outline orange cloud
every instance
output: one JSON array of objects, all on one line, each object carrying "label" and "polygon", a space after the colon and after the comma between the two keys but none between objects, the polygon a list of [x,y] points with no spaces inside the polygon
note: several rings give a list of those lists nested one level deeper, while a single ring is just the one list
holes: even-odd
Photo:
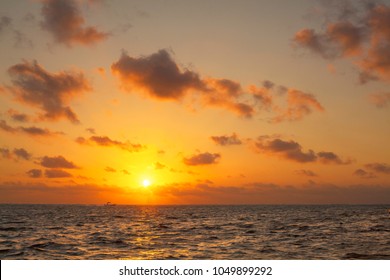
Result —
[{"label": "orange cloud", "polygon": [[290,121],[294,121],[299,120],[315,111],[323,112],[324,108],[322,106],[312,94],[307,93],[294,89],[288,89],[287,96],[287,109],[277,109],[281,113],[272,120],[275,122],[279,122],[287,120]]},{"label": "orange cloud", "polygon": [[221,155],[217,153],[213,153],[205,152],[206,153],[201,153],[185,158],[183,158],[183,162],[187,165],[194,166],[199,165],[203,165],[216,164],[221,157]]},{"label": "orange cloud", "polygon": [[356,64],[360,71],[359,79],[362,84],[372,80],[390,81],[390,6],[386,4],[378,4],[366,5],[363,11],[356,9],[353,13],[353,17],[342,17],[338,21],[329,23],[325,31],[321,32],[317,32],[312,29],[302,29],[295,34],[293,41],[299,46],[307,49],[327,59],[341,57],[357,57]]},{"label": "orange cloud", "polygon": [[47,71],[35,61],[31,62],[26,62],[17,64],[9,68],[8,72],[11,75],[13,86],[9,89],[19,102],[30,105],[39,109],[44,112],[40,117],[45,120],[57,120],[61,118],[67,119],[74,123],[79,123],[77,116],[69,106],[70,100],[86,91],[91,90],[91,86],[82,73],[73,71],[65,71],[53,74]]},{"label": "orange cloud", "polygon": [[115,140],[113,140],[106,136],[92,136],[87,139],[83,137],[78,137],[75,141],[80,144],[87,144],[85,145],[95,144],[99,146],[108,147],[117,147],[124,150],[131,152],[137,152],[145,148],[146,147],[140,144],[133,144],[129,142],[123,142]]},{"label": "orange cloud", "polygon": [[390,104],[390,92],[386,92],[388,93],[373,93],[368,96],[370,102],[378,108],[385,108],[389,106]]},{"label": "orange cloud", "polygon": [[42,28],[51,33],[54,38],[58,43],[62,43],[72,47],[73,44],[92,45],[109,38],[109,33],[99,31],[96,27],[84,26],[85,22],[80,10],[76,1],[72,0],[43,0],[42,12],[43,20],[41,23]]}]

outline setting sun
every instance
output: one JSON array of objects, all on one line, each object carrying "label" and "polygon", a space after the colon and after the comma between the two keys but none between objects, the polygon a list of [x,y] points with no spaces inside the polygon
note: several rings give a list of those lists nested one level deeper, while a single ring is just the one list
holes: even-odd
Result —
[{"label": "setting sun", "polygon": [[151,185],[151,181],[148,179],[144,179],[142,182],[143,187],[145,187],[145,188],[150,186]]}]

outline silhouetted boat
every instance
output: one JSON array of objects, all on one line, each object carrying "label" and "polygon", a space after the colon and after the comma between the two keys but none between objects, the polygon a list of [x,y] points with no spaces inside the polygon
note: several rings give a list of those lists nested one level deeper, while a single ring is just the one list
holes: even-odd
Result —
[{"label": "silhouetted boat", "polygon": [[110,202],[108,202],[103,206],[115,206],[117,205]]}]

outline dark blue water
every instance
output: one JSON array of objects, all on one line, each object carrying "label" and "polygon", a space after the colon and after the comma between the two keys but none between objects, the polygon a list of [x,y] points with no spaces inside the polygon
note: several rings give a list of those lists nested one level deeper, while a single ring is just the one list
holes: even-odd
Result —
[{"label": "dark blue water", "polygon": [[111,207],[72,205],[0,205],[0,259],[7,259],[289,259],[390,259],[390,217],[388,212],[389,206],[380,205],[322,206],[120,206]]}]

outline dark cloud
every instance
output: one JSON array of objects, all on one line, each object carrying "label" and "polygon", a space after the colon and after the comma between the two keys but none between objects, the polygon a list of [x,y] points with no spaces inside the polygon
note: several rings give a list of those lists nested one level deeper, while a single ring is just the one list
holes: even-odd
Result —
[{"label": "dark cloud", "polygon": [[368,172],[362,169],[358,169],[354,171],[353,175],[363,178],[368,179],[376,178],[375,174],[371,172]]},{"label": "dark cloud", "polygon": [[260,138],[255,142],[255,146],[259,152],[268,153],[278,155],[287,159],[299,162],[314,162],[317,160],[317,156],[315,154],[311,149],[304,153],[300,144],[296,142],[291,140],[289,141],[285,141],[278,138],[274,139],[267,139],[268,137]]},{"label": "dark cloud", "polygon": [[64,178],[71,177],[73,176],[69,173],[63,170],[59,169],[49,169],[45,170],[45,176],[48,178]]},{"label": "dark cloud", "polygon": [[211,153],[207,152],[205,153],[201,153],[191,156],[187,158],[183,158],[183,162],[187,165],[193,166],[200,165],[216,164],[221,157],[221,155],[217,153]]},{"label": "dark cloud", "polygon": [[151,97],[161,100],[181,100],[190,93],[196,93],[203,105],[223,108],[245,117],[251,117],[254,112],[254,108],[249,104],[239,100],[243,94],[240,83],[227,79],[222,79],[210,78],[202,79],[198,73],[187,69],[181,69],[166,50],[162,49],[150,56],[135,58],[123,53],[119,60],[111,66],[113,73],[119,77],[123,88],[130,92],[135,90],[142,91]]},{"label": "dark cloud", "polygon": [[389,174],[390,174],[390,165],[385,163],[369,163],[371,164],[367,164],[364,166],[368,169],[378,173]]},{"label": "dark cloud", "polygon": [[319,161],[326,164],[350,164],[351,162],[350,160],[346,160],[346,161],[341,160],[339,156],[332,152],[318,152],[317,155]]},{"label": "dark cloud", "polygon": [[301,170],[297,170],[296,172],[297,174],[306,176],[311,177],[317,177],[318,175],[312,171],[311,170],[307,170],[303,169]]},{"label": "dark cloud", "polygon": [[377,108],[387,108],[390,104],[390,92],[386,92],[388,93],[373,93],[369,95],[369,99],[370,103],[374,104]]},{"label": "dark cloud", "polygon": [[0,34],[2,33],[4,29],[11,25],[12,19],[10,17],[6,16],[1,16],[0,21]]},{"label": "dark cloud", "polygon": [[234,132],[231,136],[212,136],[211,139],[217,144],[222,146],[235,145],[241,145],[242,143],[242,142]]},{"label": "dark cloud", "polygon": [[28,122],[30,119],[28,115],[21,113],[18,112],[12,109],[10,109],[9,111],[8,109],[8,114],[12,119],[13,120],[19,122]]},{"label": "dark cloud", "polygon": [[198,74],[189,70],[182,71],[179,67],[173,60],[170,55],[166,50],[159,50],[158,52],[147,57],[133,58],[124,53],[122,55],[119,60],[112,65],[113,72],[119,76],[124,86],[130,90],[129,86],[131,86],[143,89],[151,96],[160,99],[177,99],[183,96],[190,89],[203,89],[204,86]]},{"label": "dark cloud", "polygon": [[88,45],[93,45],[108,38],[110,34],[100,31],[95,27],[89,26],[85,26],[85,20],[81,13],[80,8],[76,0],[44,0],[42,10],[43,21],[41,22],[42,28],[51,33],[54,38],[58,43],[62,43],[68,46],[71,46],[75,44]]},{"label": "dark cloud", "polygon": [[24,149],[22,148],[18,148],[20,149],[14,149],[13,152],[17,157],[25,160],[30,160],[32,155]]},{"label": "dark cloud", "polygon": [[2,120],[0,120],[0,129],[7,132],[12,133],[16,132],[17,130],[17,129],[8,125],[6,121]]},{"label": "dark cloud", "polygon": [[92,136],[87,139],[83,137],[78,137],[75,141],[80,144],[84,144],[87,145],[94,144],[105,147],[115,147],[131,152],[137,152],[145,148],[146,147],[140,144],[133,144],[129,142],[123,142],[115,140],[110,139],[108,136]]},{"label": "dark cloud", "polygon": [[4,158],[8,159],[12,159],[13,158],[17,160],[18,159],[30,160],[32,156],[29,152],[22,148],[14,148],[12,152],[7,148],[0,148],[0,155]]},{"label": "dark cloud", "polygon": [[30,178],[38,178],[42,177],[42,170],[38,169],[32,169],[26,172]]},{"label": "dark cloud", "polygon": [[106,172],[110,172],[115,173],[116,171],[117,170],[111,167],[108,167],[108,166],[104,169]]},{"label": "dark cloud", "polygon": [[47,168],[59,168],[72,169],[79,168],[72,162],[67,160],[62,156],[50,157],[46,156],[41,159],[40,165]]},{"label": "dark cloud", "polygon": [[292,140],[286,141],[281,139],[277,137],[269,136],[260,136],[254,143],[255,149],[257,152],[269,154],[279,156],[291,160],[304,163],[307,162],[318,162],[326,164],[349,164],[353,161],[349,160],[343,160],[336,154],[332,152],[322,152],[316,153],[310,149],[305,152],[302,147],[298,142]]},{"label": "dark cloud", "polygon": [[7,122],[3,120],[0,120],[0,129],[6,132],[13,133],[23,133],[32,136],[41,136],[45,137],[59,135],[64,134],[61,132],[53,132],[47,129],[45,129],[33,126],[29,127],[25,127],[21,126],[17,127],[13,127],[7,124]]},{"label": "dark cloud", "polygon": [[89,91],[91,88],[89,83],[81,72],[70,71],[55,73],[49,73],[39,65],[36,61],[30,62],[25,61],[24,63],[14,65],[7,70],[11,76],[13,85],[10,89],[12,93],[19,102],[39,108],[44,112],[40,117],[45,120],[56,120],[62,118],[67,119],[74,123],[79,123],[77,116],[68,105],[71,99],[79,95],[85,91]]},{"label": "dark cloud", "polygon": [[294,41],[298,46],[308,49],[318,54],[327,59],[339,57],[343,58],[348,57],[353,57],[354,62],[360,70],[360,81],[363,83],[373,80],[377,80],[390,81],[390,6],[387,4],[373,3],[370,5],[362,5],[349,10],[348,15],[344,15],[336,19],[332,22],[328,22],[325,31],[317,32],[312,29],[303,29],[295,34]]}]

